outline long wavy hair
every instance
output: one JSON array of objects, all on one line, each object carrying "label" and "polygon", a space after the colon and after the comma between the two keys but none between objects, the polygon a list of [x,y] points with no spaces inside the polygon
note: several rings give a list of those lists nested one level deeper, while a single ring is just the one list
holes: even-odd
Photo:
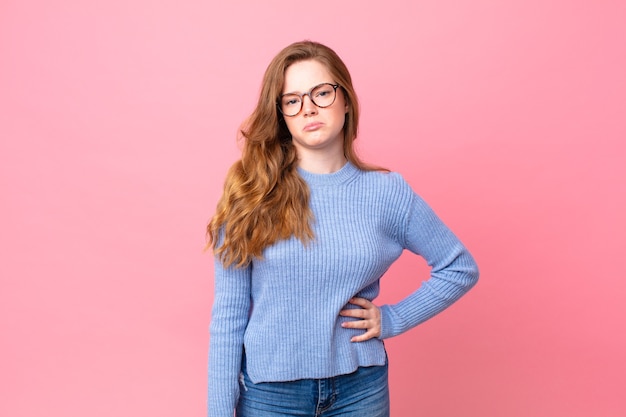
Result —
[{"label": "long wavy hair", "polygon": [[358,101],[349,72],[345,64],[333,50],[319,43],[308,41],[292,43],[276,55],[269,65],[264,75],[259,99],[255,109],[242,125],[240,132],[243,139],[242,158],[234,163],[227,174],[223,194],[218,203],[216,212],[207,226],[207,248],[211,248],[225,266],[245,267],[254,259],[260,259],[264,249],[278,241],[295,236],[305,244],[314,238],[312,228],[313,214],[309,206],[309,189],[297,172],[298,157],[286,124],[277,106],[284,84],[284,72],[293,63],[306,60],[316,60],[325,66],[337,84],[341,86],[349,109],[345,116],[343,149],[346,159],[361,170],[381,170],[364,163],[356,155],[353,144],[357,134],[359,115]]}]

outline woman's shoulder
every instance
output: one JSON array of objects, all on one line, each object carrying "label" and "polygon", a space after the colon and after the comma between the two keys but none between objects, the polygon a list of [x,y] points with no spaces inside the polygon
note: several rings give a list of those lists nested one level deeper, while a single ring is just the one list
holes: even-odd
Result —
[{"label": "woman's shoulder", "polygon": [[402,174],[394,171],[362,171],[361,176],[360,174],[362,190],[373,198],[386,201],[390,205],[400,208],[406,208],[414,197],[415,193]]},{"label": "woman's shoulder", "polygon": [[369,171],[362,171],[361,175],[364,181],[372,186],[381,187],[388,190],[405,191],[412,191],[410,186],[403,176],[403,175],[398,172],[392,171],[373,170]]}]

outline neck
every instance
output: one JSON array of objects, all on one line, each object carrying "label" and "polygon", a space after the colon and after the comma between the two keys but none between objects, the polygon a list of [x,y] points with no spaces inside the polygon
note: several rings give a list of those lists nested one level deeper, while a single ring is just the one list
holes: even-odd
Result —
[{"label": "neck", "polygon": [[333,173],[341,169],[346,164],[347,160],[343,154],[331,155],[307,155],[301,155],[298,163],[299,167],[306,171],[317,174],[326,174]]},{"label": "neck", "polygon": [[344,154],[343,141],[335,141],[327,146],[319,148],[299,146],[295,143],[298,157],[298,166],[304,170],[316,174],[326,174],[333,173],[339,170],[346,164],[347,160]]}]

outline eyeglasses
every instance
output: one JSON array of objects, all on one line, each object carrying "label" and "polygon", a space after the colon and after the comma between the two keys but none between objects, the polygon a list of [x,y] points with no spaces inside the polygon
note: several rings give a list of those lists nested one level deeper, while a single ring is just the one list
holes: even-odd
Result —
[{"label": "eyeglasses", "polygon": [[317,107],[323,108],[331,106],[334,102],[336,98],[336,91],[339,86],[338,84],[322,83],[312,88],[309,92],[302,94],[290,93],[281,95],[278,102],[278,106],[281,112],[284,116],[291,117],[296,115],[302,110],[304,96],[308,96]]}]

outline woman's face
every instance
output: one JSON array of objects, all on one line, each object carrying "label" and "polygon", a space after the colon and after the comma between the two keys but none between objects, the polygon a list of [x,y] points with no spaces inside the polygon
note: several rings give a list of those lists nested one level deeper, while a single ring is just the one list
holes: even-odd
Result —
[{"label": "woman's face", "polygon": [[[293,143],[301,159],[312,152],[326,152],[343,154],[343,129],[348,106],[342,89],[337,87],[335,101],[327,107],[321,108],[315,105],[309,96],[302,96],[302,109],[294,116],[284,116],[286,124],[292,136]],[[326,67],[316,60],[297,61],[285,70],[285,79],[282,94],[296,93],[300,95],[308,92],[314,87],[324,83],[336,84]]]}]

